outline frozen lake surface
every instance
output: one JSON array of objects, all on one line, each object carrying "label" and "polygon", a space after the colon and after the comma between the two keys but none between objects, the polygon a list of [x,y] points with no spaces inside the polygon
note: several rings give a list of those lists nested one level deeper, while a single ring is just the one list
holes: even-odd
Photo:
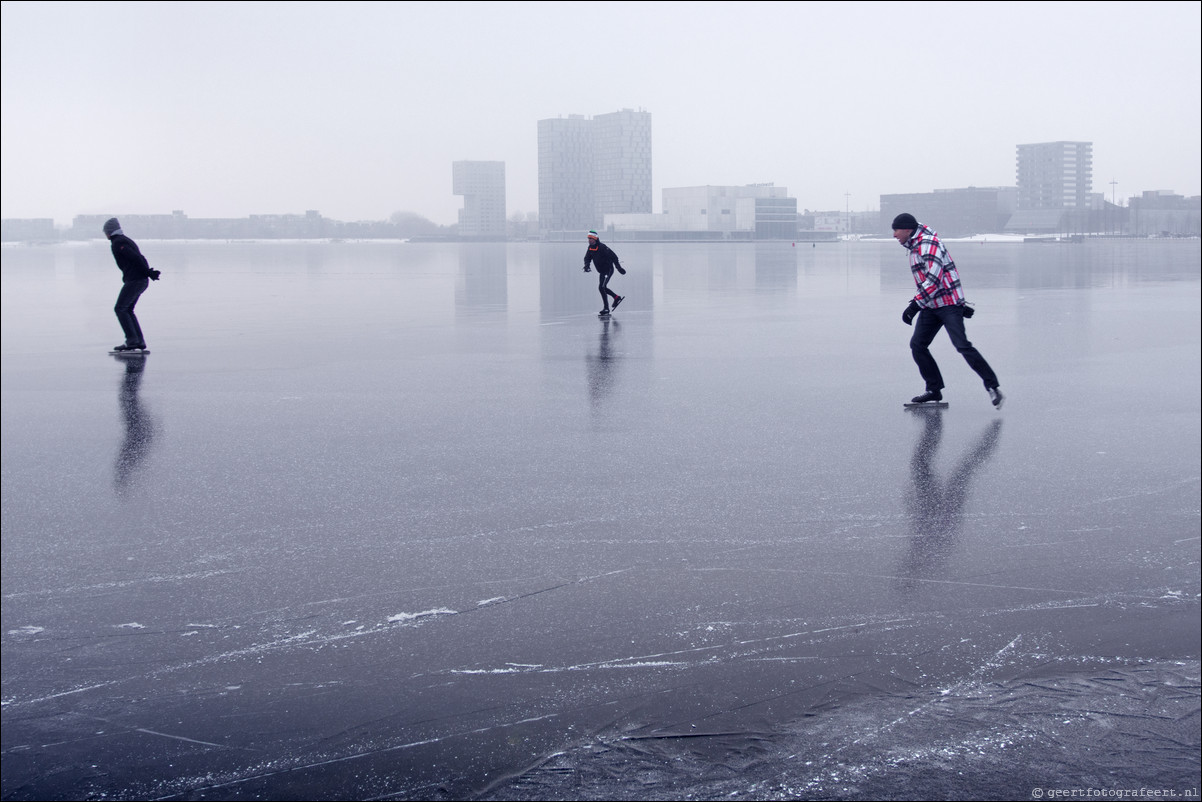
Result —
[{"label": "frozen lake surface", "polygon": [[932,348],[947,381],[948,410],[905,412],[900,404],[923,389],[899,315],[914,291],[903,250],[893,241],[838,244],[614,244],[629,272],[611,285],[628,299],[610,320],[599,319],[595,274],[581,274],[582,244],[188,243],[138,240],[162,275],[137,308],[152,352],[144,361],[106,356],[121,334],[111,310],[121,281],[105,243],[2,248],[3,799],[1028,799],[1062,790],[1162,789],[1199,798],[1200,258],[1199,241],[1091,241],[1078,244],[948,243],[976,312],[967,333],[998,373],[1007,399],[1000,412],[942,333]]}]

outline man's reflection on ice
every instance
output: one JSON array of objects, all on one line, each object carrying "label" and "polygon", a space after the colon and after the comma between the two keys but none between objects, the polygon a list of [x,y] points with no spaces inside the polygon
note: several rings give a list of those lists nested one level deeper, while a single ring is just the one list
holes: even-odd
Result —
[{"label": "man's reflection on ice", "polygon": [[943,409],[923,409],[913,411],[923,417],[923,428],[915,445],[911,460],[912,488],[906,499],[913,530],[901,569],[905,588],[912,589],[925,579],[945,578],[949,558],[954,547],[971,484],[976,474],[989,460],[997,449],[1002,421],[998,419],[987,425],[975,442],[949,472],[946,480],[940,478],[933,467],[943,436]]},{"label": "man's reflection on ice", "polygon": [[125,370],[118,391],[118,402],[125,428],[125,435],[116,459],[114,474],[114,487],[119,494],[129,490],[136,470],[148,451],[154,436],[155,425],[138,396],[147,361],[147,356],[119,356],[118,361],[124,363]]}]

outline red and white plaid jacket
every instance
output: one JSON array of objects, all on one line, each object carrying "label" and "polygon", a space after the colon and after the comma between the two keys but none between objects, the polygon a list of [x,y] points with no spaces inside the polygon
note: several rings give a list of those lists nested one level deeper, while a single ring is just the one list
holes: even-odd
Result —
[{"label": "red and white plaid jacket", "polygon": [[914,299],[923,309],[964,304],[965,298],[956,266],[934,230],[922,223],[903,245],[909,252],[910,266],[918,291]]}]

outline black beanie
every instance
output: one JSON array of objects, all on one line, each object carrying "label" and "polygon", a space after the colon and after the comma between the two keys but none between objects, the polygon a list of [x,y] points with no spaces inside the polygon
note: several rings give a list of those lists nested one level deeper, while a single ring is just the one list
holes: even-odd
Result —
[{"label": "black beanie", "polygon": [[111,237],[114,232],[118,231],[121,227],[118,219],[114,217],[106,221],[103,225],[103,232],[106,237]]},{"label": "black beanie", "polygon": [[919,225],[915,217],[909,213],[902,213],[895,217],[892,223],[892,230],[918,229]]}]

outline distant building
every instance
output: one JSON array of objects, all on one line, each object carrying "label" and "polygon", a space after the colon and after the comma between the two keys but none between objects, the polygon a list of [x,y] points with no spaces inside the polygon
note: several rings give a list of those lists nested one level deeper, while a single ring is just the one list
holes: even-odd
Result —
[{"label": "distant building", "polygon": [[649,112],[625,110],[599,115],[594,118],[594,199],[595,213],[598,217],[613,213],[650,213],[652,209],[652,179],[651,116]]},{"label": "distant building", "polygon": [[506,203],[505,164],[501,161],[455,161],[453,165],[453,194],[464,196],[464,205],[458,215],[459,225],[458,234],[461,238],[484,239],[506,239]]},{"label": "distant building", "polygon": [[40,218],[24,219],[12,218],[0,220],[0,240],[7,242],[21,241],[30,242],[40,242],[53,241],[59,238],[52,218]]},{"label": "distant building", "polygon": [[1018,190],[1013,187],[969,187],[953,189],[937,189],[932,192],[880,195],[879,232],[890,232],[893,218],[903,212],[910,212],[921,222],[929,225],[941,235],[950,237],[1002,232],[1016,208]]},{"label": "distant building", "polygon": [[1017,210],[1050,209],[1089,209],[1091,205],[1092,181],[1092,143],[1059,141],[1055,142],[1017,145],[1016,183],[1018,191]]},{"label": "distant building", "polygon": [[1128,203],[1127,223],[1130,234],[1137,236],[1202,236],[1202,196],[1185,197],[1168,190],[1146,191],[1140,196],[1131,198]]},{"label": "distant building", "polygon": [[125,232],[136,239],[310,239],[340,236],[388,236],[382,229],[391,228],[391,224],[345,224],[326,219],[316,209],[300,214],[251,215],[244,218],[190,218],[183,211],[177,210],[169,214],[130,214],[118,211],[99,215],[77,215],[65,237],[74,240],[102,238],[101,228],[104,221],[115,214],[119,219]]},{"label": "distant building", "polygon": [[582,115],[572,115],[567,118],[538,120],[538,181],[540,230],[589,230],[597,225],[594,212],[594,154],[592,121]]},{"label": "distant building", "polygon": [[597,228],[607,213],[651,213],[652,207],[651,114],[627,109],[590,118],[580,115],[538,121],[539,224],[542,231],[579,231]]},{"label": "distant building", "polygon": [[605,230],[620,237],[638,234],[647,239],[795,239],[797,234],[797,200],[788,196],[787,189],[769,183],[740,186],[704,186],[662,189],[663,212],[659,214],[641,213],[606,214],[604,219]]}]

